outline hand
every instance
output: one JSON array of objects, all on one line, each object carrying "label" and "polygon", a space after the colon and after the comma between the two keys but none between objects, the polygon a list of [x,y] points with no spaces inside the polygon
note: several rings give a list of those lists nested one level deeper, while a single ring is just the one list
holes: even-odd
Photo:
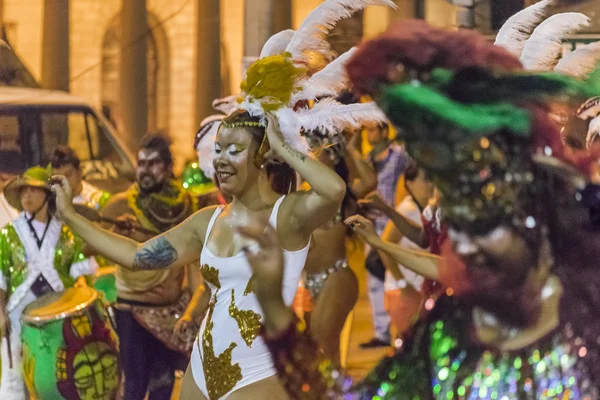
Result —
[{"label": "hand", "polygon": [[0,338],[3,338],[6,334],[7,330],[10,331],[11,327],[10,319],[5,309],[1,309],[3,310],[0,310]]},{"label": "hand", "polygon": [[129,214],[124,214],[116,219],[120,224],[115,224],[112,228],[113,232],[122,236],[132,237],[135,232],[135,227],[137,224],[137,219],[133,215]]},{"label": "hand", "polygon": [[279,243],[277,233],[269,223],[265,230],[259,222],[250,226],[238,227],[239,233],[246,238],[255,242],[260,246],[258,250],[252,249],[248,247],[244,248],[245,255],[255,275],[254,287],[253,288],[255,293],[259,299],[269,300],[281,298],[284,261],[283,251]]},{"label": "hand", "polygon": [[185,314],[184,313],[177,321],[174,327],[174,331],[173,333],[178,336],[183,335],[187,332],[193,329],[193,319],[191,315]]},{"label": "hand", "polygon": [[354,215],[345,220],[344,223],[347,225],[362,238],[368,243],[372,244],[380,240],[378,235],[372,222],[366,218],[362,216],[358,215]]},{"label": "hand", "polygon": [[363,199],[358,200],[359,205],[368,209],[375,210],[384,211],[389,207],[377,192],[372,192]]},{"label": "hand", "polygon": [[350,137],[348,142],[348,146],[347,146],[350,151],[352,151],[352,150],[360,152],[362,145],[362,133],[360,129],[359,130],[355,130],[351,132],[350,133]]},{"label": "hand", "polygon": [[272,149],[277,147],[283,144],[283,138],[280,127],[279,122],[276,117],[272,114],[267,113],[265,116],[267,121],[267,126],[265,130],[268,139]]},{"label": "hand", "polygon": [[284,262],[283,251],[279,243],[277,234],[274,228],[268,224],[264,230],[261,224],[257,224],[238,228],[238,232],[243,236],[258,243],[259,249],[255,251],[245,247],[244,252],[255,276],[253,290],[260,304],[265,317],[264,323],[268,335],[280,332],[288,328],[294,318],[292,312],[285,304],[282,297],[282,285]]},{"label": "hand", "polygon": [[55,194],[56,198],[56,212],[59,217],[67,217],[70,215],[74,215],[75,211],[72,204],[73,200],[72,188],[70,186],[67,179],[63,176],[53,176],[51,179],[51,191]]}]

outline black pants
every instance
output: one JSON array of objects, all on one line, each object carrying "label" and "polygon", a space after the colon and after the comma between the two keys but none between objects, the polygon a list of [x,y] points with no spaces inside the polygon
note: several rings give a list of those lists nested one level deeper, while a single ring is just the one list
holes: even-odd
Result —
[{"label": "black pants", "polygon": [[148,391],[148,400],[170,400],[175,379],[174,374],[176,370],[181,369],[185,370],[188,360],[183,355],[168,348],[137,322],[131,312],[115,309],[115,317],[120,344],[121,362],[125,380],[124,389],[124,400],[143,400]]}]

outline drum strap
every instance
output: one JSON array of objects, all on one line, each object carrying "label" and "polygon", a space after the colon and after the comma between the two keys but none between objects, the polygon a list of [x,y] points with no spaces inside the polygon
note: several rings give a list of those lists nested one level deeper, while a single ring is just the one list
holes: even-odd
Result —
[{"label": "drum strap", "polygon": [[46,236],[52,220],[51,216],[48,217],[48,220],[41,238],[39,238],[36,231],[33,226],[32,220],[36,217],[34,213],[31,218],[27,218],[27,223],[36,241],[39,250],[41,248],[44,240]]},{"label": "drum strap", "polygon": [[33,283],[30,288],[34,295],[39,298],[40,297],[48,293],[54,292],[53,288],[51,286],[46,279],[42,274],[40,274]]}]

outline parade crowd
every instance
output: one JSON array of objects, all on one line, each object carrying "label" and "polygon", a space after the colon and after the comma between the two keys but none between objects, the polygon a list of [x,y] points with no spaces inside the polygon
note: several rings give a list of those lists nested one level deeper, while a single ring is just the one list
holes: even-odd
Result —
[{"label": "parade crowd", "polygon": [[[61,145],[52,151],[49,164],[32,167],[3,187],[4,198],[21,214],[0,231],[0,334],[2,338],[0,399],[171,399],[176,378],[181,377],[180,399],[600,399],[600,279],[596,269],[600,255],[600,106],[600,47],[581,48],[562,58],[561,41],[581,25],[570,13],[551,15],[552,0],[541,1],[510,18],[493,44],[475,31],[435,29],[422,21],[407,21],[333,59],[324,34],[339,20],[369,4],[392,6],[392,1],[349,1],[325,0],[296,31],[277,34],[267,42],[259,59],[249,67],[239,95],[215,101],[215,114],[204,119],[194,140],[204,190],[194,192],[175,176],[169,138],[163,133],[149,133],[138,146],[135,182],[122,193],[105,193],[84,180],[76,150]],[[359,295],[358,277],[348,260],[363,252],[374,335],[360,349],[389,348],[393,352],[360,382],[353,382],[342,368],[339,337]]]}]

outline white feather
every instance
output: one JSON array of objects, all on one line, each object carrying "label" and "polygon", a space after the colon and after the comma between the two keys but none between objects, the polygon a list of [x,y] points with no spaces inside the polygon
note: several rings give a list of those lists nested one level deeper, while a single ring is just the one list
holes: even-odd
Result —
[{"label": "white feather", "polygon": [[496,37],[495,44],[503,47],[518,57],[520,57],[525,41],[529,38],[536,27],[545,19],[547,12],[554,0],[543,0],[526,8],[510,17],[500,29]]},{"label": "white feather", "polygon": [[302,126],[296,112],[288,107],[277,110],[276,115],[283,138],[284,142],[293,148],[305,154],[310,150],[306,139],[301,134],[301,130]]},{"label": "white feather", "polygon": [[521,61],[526,69],[540,71],[547,71],[551,70],[556,66],[562,52],[562,43],[571,35],[590,25],[590,19],[582,13],[560,13],[552,16],[539,25],[534,31],[529,40],[526,41],[521,56]]},{"label": "white feather", "polygon": [[387,122],[385,115],[374,102],[360,103],[345,105],[338,102],[332,99],[323,99],[314,105],[312,109],[303,109],[298,112],[298,118],[303,129],[308,132],[315,130],[330,134],[337,134],[349,129],[358,129],[368,122],[374,122],[383,123]]},{"label": "white feather", "polygon": [[265,57],[277,55],[285,53],[287,47],[293,38],[295,33],[295,31],[291,29],[287,29],[276,34],[272,36],[267,41],[263,47],[260,56],[261,59]]},{"label": "white feather", "polygon": [[246,96],[241,103],[237,104],[235,110],[241,109],[245,110],[253,117],[260,117],[261,122],[265,123],[265,111],[260,101],[249,96]]},{"label": "white feather", "polygon": [[600,42],[596,42],[578,48],[561,59],[553,71],[557,72],[584,80],[600,65]]},{"label": "white feather", "polygon": [[326,0],[312,11],[300,26],[286,50],[287,52],[291,53],[294,60],[301,61],[307,61],[307,52],[317,52],[329,56],[331,55],[330,47],[325,37],[338,21],[349,17],[354,13],[372,5],[377,6],[388,6],[395,9],[396,7],[392,0]]},{"label": "white feather", "polygon": [[586,146],[589,150],[591,148],[593,143],[600,137],[600,116],[596,116],[589,124],[589,126],[586,141]]},{"label": "white feather", "polygon": [[335,97],[339,95],[343,89],[348,88],[349,80],[345,67],[347,62],[357,49],[352,48],[327,65],[327,66],[300,84],[303,89],[292,96],[291,105],[295,105],[298,101],[307,100],[315,100],[321,97]]},{"label": "white feather", "polygon": [[217,111],[219,111],[225,114],[230,114],[236,107],[238,103],[237,101],[240,96],[238,95],[232,95],[227,97],[219,99],[215,99],[212,103],[212,107]]},{"label": "white feather", "polygon": [[201,122],[200,131],[208,124],[210,124],[209,131],[204,134],[196,146],[196,151],[200,168],[208,178],[214,180],[215,170],[214,171],[213,161],[216,156],[215,148],[214,144],[216,140],[216,136],[220,126],[220,121],[225,117],[222,115],[214,115],[207,118]]}]

